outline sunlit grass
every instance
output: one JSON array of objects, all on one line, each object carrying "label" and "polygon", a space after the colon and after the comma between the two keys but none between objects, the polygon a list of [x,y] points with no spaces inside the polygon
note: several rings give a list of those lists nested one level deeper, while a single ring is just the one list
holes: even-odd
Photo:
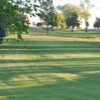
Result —
[{"label": "sunlit grass", "polygon": [[[29,31],[29,34],[23,34],[23,36],[24,40],[20,41],[20,44],[17,44],[16,39],[16,35],[11,35],[6,37],[3,44],[0,44],[0,100],[99,100],[100,98],[99,94],[100,92],[100,79],[99,81],[100,73],[100,38],[99,30],[89,30],[88,33],[85,33],[84,30],[74,30],[73,34],[70,30],[66,29],[55,29],[55,31],[50,31],[48,37],[46,34],[45,30],[39,29],[32,29],[32,27]],[[9,42],[6,42],[6,39],[9,39]],[[57,33],[59,30],[59,34]]]}]

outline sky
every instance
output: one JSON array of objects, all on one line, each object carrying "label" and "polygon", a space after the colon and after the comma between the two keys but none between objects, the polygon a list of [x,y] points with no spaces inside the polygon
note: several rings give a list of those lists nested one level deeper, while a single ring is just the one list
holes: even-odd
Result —
[{"label": "sky", "polygon": [[[89,28],[93,28],[93,24],[96,18],[96,17],[100,17],[100,5],[99,0],[90,0],[90,2],[94,5],[93,9],[92,7],[90,11],[91,17],[89,19],[89,24],[90,24]],[[80,1],[84,1],[82,0],[53,0],[53,4],[55,7],[59,5],[64,5],[68,3],[76,5],[78,5],[79,7]],[[31,22],[36,22],[36,23],[40,21],[41,20],[37,17],[35,18],[31,18]],[[83,28],[85,28],[85,24],[83,19],[82,22],[84,23],[80,26]]]}]

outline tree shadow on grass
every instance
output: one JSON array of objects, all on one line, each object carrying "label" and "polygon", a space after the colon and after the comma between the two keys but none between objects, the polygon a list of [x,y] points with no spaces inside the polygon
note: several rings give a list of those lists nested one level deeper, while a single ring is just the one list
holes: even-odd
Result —
[{"label": "tree shadow on grass", "polygon": [[[3,63],[34,63],[34,62],[39,62],[39,63],[42,63],[43,62],[45,63],[45,62],[50,62],[51,63],[53,62],[54,63],[54,62],[57,62],[58,64],[62,62],[65,62],[65,63],[70,62],[70,63],[73,62],[74,63],[74,62],[83,62],[85,64],[85,62],[90,61],[91,64],[93,60],[93,62],[98,61],[100,60],[100,57],[87,57],[87,58],[67,58],[65,59],[65,58],[60,59],[59,57],[58,59],[50,59],[48,58],[48,59],[47,58],[45,59],[45,57],[43,59],[36,59],[36,60],[33,59],[33,60],[6,60],[5,58],[4,60],[0,60],[0,64],[3,64]],[[59,63],[58,62],[59,62]]]},{"label": "tree shadow on grass", "polygon": [[[49,97],[49,100],[64,100],[68,99],[73,100],[88,100],[89,98],[92,100],[99,100],[100,98],[99,94],[100,90],[99,84],[100,82],[99,78],[100,74],[100,72],[97,71],[100,70],[100,68],[98,67],[94,67],[91,69],[87,69],[90,67],[79,69],[79,67],[76,67],[76,70],[78,70],[77,74],[72,74],[67,70],[66,73],[69,73],[71,74],[69,75],[74,75],[75,78],[69,77],[71,79],[69,81],[66,77],[68,77],[69,74],[65,74],[67,75],[64,77],[64,76],[60,77],[56,75],[58,74],[51,74],[52,73],[56,73],[56,72],[54,69],[54,66],[51,67],[53,68],[51,72],[46,71],[46,73],[45,74],[45,70],[41,75],[41,73],[37,71],[37,74],[39,75],[33,74],[33,76],[28,75],[33,73],[29,72],[31,73],[26,73],[26,72],[27,71],[23,71],[25,72],[24,74],[31,80],[24,80],[26,78],[24,78],[23,73],[20,73],[23,77],[23,78],[17,77],[20,76],[18,72],[17,74],[15,71],[15,75],[13,72],[13,75],[10,77],[15,77],[17,80],[9,81],[10,80],[5,79],[5,81],[0,81],[6,86],[2,89],[0,89],[0,97],[4,97],[5,98],[0,100],[31,100],[36,99],[34,100],[39,100],[43,99],[48,100]],[[61,72],[57,72],[59,74],[62,73],[62,70],[64,66],[63,65],[61,69],[57,69],[57,66],[55,69],[60,71]],[[72,67],[73,73],[74,73],[75,70],[73,68],[76,66]],[[75,77],[75,75],[79,75],[81,76],[79,77]],[[19,80],[18,79],[18,78],[23,79],[23,80]],[[87,73],[81,73],[82,72],[86,71],[85,72]],[[29,68],[29,70],[33,70],[31,69]],[[6,71],[3,72],[6,73]],[[47,72],[49,74],[46,74]],[[80,75],[79,73],[80,73],[82,74]],[[94,69],[95,71],[92,70]],[[93,71],[94,73],[91,72]],[[94,66],[96,66],[95,64]],[[41,67],[43,67],[42,65]],[[70,69],[71,71],[71,68]],[[92,73],[89,73],[90,72]]]},{"label": "tree shadow on grass", "polygon": [[[100,60],[100,57],[94,57],[92,58],[80,58],[64,59],[55,59],[39,60],[1,60],[0,63],[0,75],[2,80],[5,80],[5,82],[10,80],[11,78],[15,76],[19,76],[25,74],[23,75],[27,78],[25,79],[29,78],[26,76],[29,74],[38,75],[36,74],[41,74],[41,75],[46,73],[47,74],[52,73],[56,73],[61,74],[65,73],[69,73],[73,75],[74,74],[78,75],[79,73],[79,76],[81,72],[90,71],[95,71],[100,70],[100,63],[97,62]],[[5,67],[3,64],[7,64],[8,62],[8,66]],[[17,63],[20,66],[16,66]],[[11,66],[13,67],[10,67]]]},{"label": "tree shadow on grass", "polygon": [[[49,97],[49,100],[66,100],[66,98],[72,100],[88,100],[89,97],[91,100],[95,100],[100,99],[99,95],[100,89],[99,85],[100,81],[99,79],[100,73],[100,63],[97,62],[100,60],[100,57],[94,57],[92,58],[77,58],[65,59],[61,59],[33,60],[0,60],[0,70],[0,99],[3,100],[39,100],[43,99],[48,100]],[[2,65],[7,63],[9,64],[10,62],[10,65],[6,66],[6,67]],[[11,64],[15,64],[16,65],[11,67]],[[42,63],[39,65],[34,63],[38,63]],[[31,63],[33,64],[35,65],[31,65]],[[19,64],[19,66],[17,65],[16,64]],[[23,64],[25,65],[20,65]]]},{"label": "tree shadow on grass", "polygon": [[[19,44],[21,45],[10,44],[12,45],[1,45],[0,48],[0,54],[52,54],[67,53],[78,53],[76,54],[81,53],[95,53],[93,52],[99,53],[100,49],[99,50],[100,46],[100,43],[98,42],[88,42],[84,41],[86,42],[74,41],[24,41]],[[9,42],[9,43],[13,43],[11,42],[13,41]]]},{"label": "tree shadow on grass", "polygon": [[[100,77],[100,63],[99,62],[100,61],[100,57],[88,57],[88,58],[63,58],[61,59],[59,58],[57,59],[49,59],[49,57],[46,58],[45,57],[42,57],[42,59],[37,59],[35,60],[7,60],[7,59],[0,60],[0,98],[1,100],[99,100],[100,99],[99,93],[100,93],[100,87],[99,88],[100,80],[99,80],[99,77]],[[60,54],[60,53],[76,53],[76,54],[79,54],[79,53],[99,53],[99,47],[98,48],[95,45],[91,45],[97,42],[89,42],[90,44],[88,44],[88,42],[85,43],[82,43],[82,42],[60,42],[61,41],[51,42],[51,41],[48,41],[47,44],[45,44],[45,41],[42,42],[41,41],[35,41],[35,43],[33,42],[28,42],[31,46],[29,46],[25,44],[26,46],[15,46],[11,44],[10,47],[8,48],[8,46],[4,45],[3,46],[0,46],[2,48],[0,49],[0,54],[6,55],[5,54]],[[46,49],[56,49],[56,50],[45,50]],[[14,50],[7,50],[7,47],[8,49],[14,49]],[[38,50],[32,50],[33,49],[35,48],[38,49]],[[22,48],[22,50],[16,50],[16,49],[21,49]],[[34,46],[34,44],[38,45],[38,46]],[[83,50],[83,47],[87,49]],[[39,49],[44,49],[44,50],[39,50]],[[2,50],[2,49],[6,49],[6,50]],[[41,46],[42,45],[44,44],[44,46]],[[52,46],[49,48],[50,45]],[[79,48],[80,50],[76,49]],[[25,43],[22,43],[21,45]],[[34,43],[32,46],[32,43]],[[26,50],[23,50],[23,49],[26,49]],[[31,50],[28,50],[28,49],[31,49]],[[38,46],[40,46],[40,48]],[[82,48],[80,48],[81,46]],[[51,45],[50,42],[51,42]],[[67,45],[67,46],[64,46]],[[62,48],[63,47],[63,49]]]}]

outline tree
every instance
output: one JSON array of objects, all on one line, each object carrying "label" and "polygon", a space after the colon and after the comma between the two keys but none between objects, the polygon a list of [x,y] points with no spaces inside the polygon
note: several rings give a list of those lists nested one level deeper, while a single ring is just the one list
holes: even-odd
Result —
[{"label": "tree", "polygon": [[56,13],[54,12],[50,12],[48,15],[48,25],[51,25],[52,30],[54,27],[55,25],[56,27]]},{"label": "tree", "polygon": [[64,28],[66,28],[67,24],[66,26],[66,22],[62,23],[61,22],[61,26],[62,30]]},{"label": "tree", "polygon": [[81,20],[81,8],[76,5],[72,4],[67,4],[63,6],[58,5],[60,6],[57,6],[57,9],[60,10],[65,18],[66,20],[67,18],[68,17],[72,16],[72,12],[75,12],[78,16],[79,20]]},{"label": "tree", "polygon": [[78,20],[78,14],[77,16],[76,12],[73,12],[70,17],[69,16],[66,20],[66,23],[68,27],[72,26],[72,33],[75,26],[79,26],[80,24]]},{"label": "tree", "polygon": [[70,17],[67,17],[66,21],[66,25],[67,25],[69,29],[71,26],[72,21]]},{"label": "tree", "polygon": [[[47,36],[48,34],[49,29],[48,26],[50,25],[51,21],[49,21],[49,19],[51,13],[52,15],[54,11],[55,13],[55,9],[53,5],[53,0],[42,0],[41,9],[41,14],[44,16],[40,17],[40,18],[45,21],[47,26],[46,31],[47,29]],[[54,19],[52,18],[50,18],[50,19]],[[49,22],[50,22],[50,23],[49,24]],[[52,25],[53,25],[53,24],[52,23]]]},{"label": "tree", "polygon": [[90,22],[87,22],[87,26],[88,28],[90,24],[88,23]]},{"label": "tree", "polygon": [[93,26],[96,28],[99,28],[100,26],[100,18],[98,17],[96,17],[96,21],[95,21]]},{"label": "tree", "polygon": [[65,23],[64,22],[64,18],[62,14],[57,12],[50,12],[48,15],[48,24],[52,26],[52,30],[55,25],[57,28],[61,26],[63,27]]},{"label": "tree", "polygon": [[[27,29],[29,28],[29,22],[27,21],[25,21],[25,17],[23,17],[21,16],[25,13],[26,14],[30,14],[30,16],[35,16],[35,14],[35,13],[32,13],[33,9],[35,11],[37,11],[37,8],[40,6],[35,4],[36,0],[34,0],[34,3],[32,4],[31,0],[0,0],[0,29],[3,30],[7,31],[8,32],[13,34],[17,33],[17,35],[18,39],[22,39],[21,33],[22,34],[24,32],[28,33]],[[38,13],[36,13],[37,15],[41,15]],[[38,0],[39,2],[41,1],[39,0]]]},{"label": "tree", "polygon": [[64,18],[62,14],[57,12],[56,15],[56,26],[57,28],[61,26],[63,23],[64,25]]},{"label": "tree", "polygon": [[91,0],[84,0],[84,2],[81,1],[80,6],[81,10],[82,8],[82,13],[81,14],[82,18],[86,19],[85,20],[86,30],[87,33],[87,29],[88,25],[87,26],[88,20],[91,15],[89,12],[90,11],[92,7],[94,7],[93,3],[92,5],[90,1]]}]

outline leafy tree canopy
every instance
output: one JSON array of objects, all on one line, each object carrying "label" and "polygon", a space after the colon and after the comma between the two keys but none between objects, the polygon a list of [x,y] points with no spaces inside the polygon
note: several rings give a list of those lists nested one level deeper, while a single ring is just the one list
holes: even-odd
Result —
[{"label": "leafy tree canopy", "polygon": [[70,18],[69,16],[66,20],[66,23],[68,27],[72,26],[72,30],[75,26],[79,26],[80,24],[78,20],[78,16],[76,12],[73,12]]},{"label": "leafy tree canopy", "polygon": [[81,14],[81,8],[76,5],[72,4],[67,4],[63,6],[58,5],[60,6],[57,6],[57,9],[62,11],[63,16],[66,18],[71,16],[73,12],[76,12],[79,17]]},{"label": "leafy tree canopy", "polygon": [[57,11],[56,16],[56,26],[59,27],[64,23],[64,18],[62,14],[63,13],[58,13]]},{"label": "leafy tree canopy", "polygon": [[100,26],[100,18],[98,17],[96,17],[96,21],[95,21],[93,26],[97,28],[99,28]]},{"label": "leafy tree canopy", "polygon": [[52,26],[52,30],[55,25],[56,27],[56,13],[54,12],[50,12],[48,15],[48,24]]},{"label": "leafy tree canopy", "polygon": [[22,34],[24,32],[28,33],[27,31],[29,22],[25,21],[25,17],[22,17],[23,14],[30,14],[30,16],[35,16],[35,14],[40,15],[39,13],[33,13],[32,11],[38,12],[37,11],[37,10],[39,6],[39,5],[36,4],[36,2],[39,2],[40,4],[40,0],[33,0],[33,2],[30,0],[0,0],[0,28],[10,32],[11,33],[17,33],[18,38],[21,39],[22,39],[21,33]]}]

